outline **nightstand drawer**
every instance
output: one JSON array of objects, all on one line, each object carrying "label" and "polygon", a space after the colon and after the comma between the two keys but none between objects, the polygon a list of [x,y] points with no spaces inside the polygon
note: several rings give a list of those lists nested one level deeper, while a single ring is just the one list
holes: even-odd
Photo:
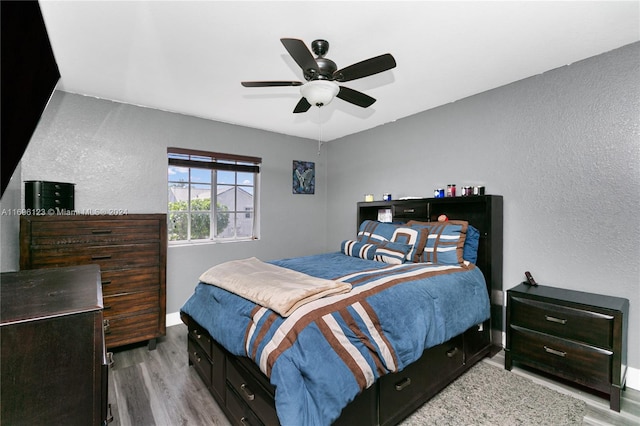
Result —
[{"label": "nightstand drawer", "polygon": [[515,296],[511,299],[511,324],[527,328],[559,337],[573,340],[608,349],[612,348],[614,317],[597,312],[577,309]]},{"label": "nightstand drawer", "polygon": [[511,333],[511,350],[516,360],[548,372],[594,388],[599,388],[605,383],[603,391],[608,390],[611,377],[611,364],[613,352],[606,350],[522,328],[512,325],[510,329]]}]

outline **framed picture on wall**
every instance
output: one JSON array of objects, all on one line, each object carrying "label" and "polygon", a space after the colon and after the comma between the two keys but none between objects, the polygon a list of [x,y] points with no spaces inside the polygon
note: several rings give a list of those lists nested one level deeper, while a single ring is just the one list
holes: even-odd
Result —
[{"label": "framed picture on wall", "polygon": [[315,190],[315,163],[311,162],[294,160],[293,163],[293,175],[292,173],[293,180],[292,182],[293,194],[314,194]]}]

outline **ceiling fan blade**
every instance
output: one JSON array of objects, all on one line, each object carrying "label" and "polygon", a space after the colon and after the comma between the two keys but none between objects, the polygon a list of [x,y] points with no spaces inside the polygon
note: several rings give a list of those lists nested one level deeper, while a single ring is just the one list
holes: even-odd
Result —
[{"label": "ceiling fan blade", "polygon": [[305,74],[310,73],[314,74],[318,72],[318,64],[310,51],[302,40],[287,38],[282,38],[281,41],[285,48],[295,61],[301,68]]},{"label": "ceiling fan blade", "polygon": [[305,99],[307,98],[302,97],[294,109],[293,113],[302,113],[308,111],[311,107],[312,105]]},{"label": "ceiling fan blade", "polygon": [[394,68],[396,64],[395,60],[391,54],[384,54],[357,63],[336,71],[333,75],[335,81],[345,82],[369,76]]},{"label": "ceiling fan blade", "polygon": [[369,96],[361,92],[348,88],[349,87],[340,86],[338,94],[336,96],[341,99],[361,107],[366,108],[376,102],[376,99]]},{"label": "ceiling fan blade", "polygon": [[247,82],[241,82],[242,86],[247,87],[266,87],[287,86],[301,86],[303,83],[299,81],[249,81]]}]

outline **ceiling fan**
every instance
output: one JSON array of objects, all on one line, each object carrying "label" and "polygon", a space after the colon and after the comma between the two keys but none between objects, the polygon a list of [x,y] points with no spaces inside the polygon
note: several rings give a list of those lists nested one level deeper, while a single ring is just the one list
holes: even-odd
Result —
[{"label": "ceiling fan", "polygon": [[301,86],[300,90],[302,97],[294,109],[293,113],[302,113],[308,111],[312,105],[321,107],[330,103],[336,96],[343,100],[364,108],[369,107],[377,100],[356,90],[337,84],[373,75],[396,67],[396,61],[391,54],[385,54],[362,61],[341,69],[330,59],[325,58],[329,48],[329,43],[325,40],[314,40],[310,45],[317,58],[313,56],[302,40],[282,37],[281,41],[285,48],[302,70],[306,83],[299,81],[246,81],[240,83],[245,87]]}]

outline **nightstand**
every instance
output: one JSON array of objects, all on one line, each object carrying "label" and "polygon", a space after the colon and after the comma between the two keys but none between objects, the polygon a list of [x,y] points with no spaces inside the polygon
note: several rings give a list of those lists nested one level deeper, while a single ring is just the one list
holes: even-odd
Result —
[{"label": "nightstand", "polygon": [[523,283],[507,291],[505,369],[510,370],[514,362],[529,366],[609,395],[611,409],[619,412],[621,391],[624,387],[626,375],[627,335],[629,300],[621,298],[544,286],[531,286]]}]

